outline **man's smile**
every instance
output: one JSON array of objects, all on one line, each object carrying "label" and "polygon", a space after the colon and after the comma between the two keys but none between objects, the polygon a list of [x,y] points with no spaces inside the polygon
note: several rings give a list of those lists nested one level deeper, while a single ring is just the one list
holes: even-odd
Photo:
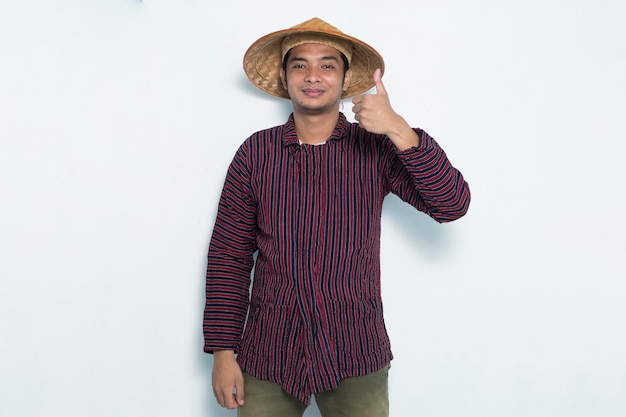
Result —
[{"label": "man's smile", "polygon": [[306,95],[310,97],[320,97],[323,93],[324,95],[325,90],[318,88],[308,87],[302,89],[302,92]]}]

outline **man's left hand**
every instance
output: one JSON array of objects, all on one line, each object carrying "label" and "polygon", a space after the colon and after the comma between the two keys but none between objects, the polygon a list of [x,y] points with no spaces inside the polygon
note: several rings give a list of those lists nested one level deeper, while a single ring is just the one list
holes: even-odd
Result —
[{"label": "man's left hand", "polygon": [[382,81],[381,70],[377,68],[373,76],[376,91],[375,94],[363,94],[353,98],[353,111],[355,115],[355,119],[359,124],[363,128],[371,133],[387,135],[399,149],[405,149],[419,144],[419,138],[402,117],[392,109],[387,92]]}]

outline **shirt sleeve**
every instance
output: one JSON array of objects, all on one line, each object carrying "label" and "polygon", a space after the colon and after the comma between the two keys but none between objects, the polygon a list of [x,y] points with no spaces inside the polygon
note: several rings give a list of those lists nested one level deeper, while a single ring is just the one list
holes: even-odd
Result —
[{"label": "shirt sleeve", "polygon": [[218,206],[218,211],[209,246],[206,279],[206,301],[203,319],[204,351],[211,354],[214,350],[230,349],[238,351],[249,304],[249,291],[251,280],[250,276],[254,263],[253,255],[256,250],[256,203],[252,195],[250,183],[250,171],[246,143],[244,143],[237,152],[229,167]]},{"label": "shirt sleeve", "polygon": [[420,138],[420,145],[403,151],[398,151],[392,143],[388,142],[391,149],[388,149],[389,158],[386,173],[389,189],[403,200],[424,212],[440,223],[453,221],[465,215],[469,207],[471,197],[469,187],[460,171],[451,164],[443,150],[434,139],[421,129],[414,129]]}]

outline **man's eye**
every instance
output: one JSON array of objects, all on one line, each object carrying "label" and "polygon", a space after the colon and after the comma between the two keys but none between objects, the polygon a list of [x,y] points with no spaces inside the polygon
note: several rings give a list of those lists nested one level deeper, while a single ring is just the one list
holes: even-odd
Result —
[{"label": "man's eye", "polygon": [[334,68],[334,66],[330,64],[326,64],[328,65],[323,65],[323,69],[327,69],[329,70]]}]

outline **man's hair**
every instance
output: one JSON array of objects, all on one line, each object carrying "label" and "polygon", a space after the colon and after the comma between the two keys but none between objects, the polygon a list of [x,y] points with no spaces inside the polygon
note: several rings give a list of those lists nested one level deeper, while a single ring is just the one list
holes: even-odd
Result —
[{"label": "man's hair", "polygon": [[[344,66],[343,73],[344,71],[344,77],[349,68],[349,63],[347,57],[340,51],[338,51],[342,59]],[[287,63],[288,61],[293,48],[289,49],[285,55],[283,60],[282,67],[286,74],[287,70]]]}]

